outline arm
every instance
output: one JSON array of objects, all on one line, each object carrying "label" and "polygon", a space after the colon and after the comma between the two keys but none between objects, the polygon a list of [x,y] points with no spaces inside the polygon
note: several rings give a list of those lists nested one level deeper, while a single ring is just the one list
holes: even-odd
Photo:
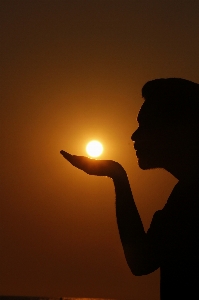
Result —
[{"label": "arm", "polygon": [[116,198],[116,211],[117,221],[120,237],[124,251],[125,256],[129,267],[134,275],[143,275],[148,274],[156,270],[159,266],[157,259],[154,254],[154,251],[152,250],[152,246],[148,240],[147,234],[145,233],[141,219],[133,198],[130,186],[126,172],[123,170],[120,175],[113,178],[115,188]]},{"label": "arm", "polygon": [[124,169],[119,163],[109,160],[100,160],[90,159],[86,157],[71,155],[65,151],[61,151],[61,154],[74,166],[82,170],[90,175],[105,176],[112,178],[114,183],[116,196],[116,212],[118,228],[126,259],[131,270],[134,275],[142,275],[150,273],[159,267],[156,258],[153,254],[152,248],[143,227],[143,225],[134,201],[127,175]]}]

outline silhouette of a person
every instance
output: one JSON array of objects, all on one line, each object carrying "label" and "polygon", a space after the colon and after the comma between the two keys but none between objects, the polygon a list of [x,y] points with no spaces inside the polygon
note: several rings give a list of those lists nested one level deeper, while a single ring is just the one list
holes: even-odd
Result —
[{"label": "silhouette of a person", "polygon": [[140,216],[135,204],[126,172],[119,163],[109,160],[95,160],[80,156],[75,156],[64,151],[60,152],[71,164],[91,175],[107,176],[113,179],[116,196],[116,211],[118,228],[126,260],[133,274],[138,276],[148,274],[160,268],[160,280],[161,300],[174,299],[196,299],[199,294],[199,84],[180,78],[169,78],[165,79],[157,79],[147,82],[142,89],[142,94],[144,102],[138,115],[138,128],[132,136],[140,168],[144,170],[156,168],[163,168],[172,174],[179,180],[174,188],[163,209],[155,212],[149,230],[145,233]]}]

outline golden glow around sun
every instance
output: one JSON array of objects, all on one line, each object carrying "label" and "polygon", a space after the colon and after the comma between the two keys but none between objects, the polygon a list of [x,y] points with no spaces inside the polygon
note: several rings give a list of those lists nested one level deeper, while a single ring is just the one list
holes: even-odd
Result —
[{"label": "golden glow around sun", "polygon": [[103,147],[101,143],[100,142],[96,140],[93,140],[89,142],[86,147],[86,152],[87,152],[89,156],[93,157],[97,157],[101,155],[103,151]]}]

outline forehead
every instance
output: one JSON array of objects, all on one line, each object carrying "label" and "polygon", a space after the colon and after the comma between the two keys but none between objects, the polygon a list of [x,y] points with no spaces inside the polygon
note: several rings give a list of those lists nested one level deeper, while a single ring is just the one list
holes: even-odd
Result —
[{"label": "forehead", "polygon": [[156,103],[150,103],[146,101],[145,101],[141,107],[141,108],[138,114],[137,120],[139,124],[149,123],[155,125],[158,121],[158,124],[162,120],[163,114],[163,109]]},{"label": "forehead", "polygon": [[[140,126],[145,126],[156,129],[157,127],[162,129],[174,127],[179,125],[182,127],[186,125],[186,126],[191,128],[192,124],[196,118],[194,118],[193,113],[193,111],[190,115],[189,110],[186,106],[186,109],[183,108],[183,110],[178,107],[178,105],[172,105],[167,101],[168,102],[158,101],[145,101],[141,107],[141,108],[138,114],[137,120]],[[197,125],[198,123],[198,116],[197,118]]]}]

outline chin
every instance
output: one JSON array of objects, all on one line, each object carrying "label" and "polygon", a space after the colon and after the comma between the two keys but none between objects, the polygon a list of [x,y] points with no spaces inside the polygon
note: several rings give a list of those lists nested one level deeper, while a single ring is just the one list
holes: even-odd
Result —
[{"label": "chin", "polygon": [[139,167],[143,170],[146,170],[160,168],[159,164],[158,166],[156,161],[156,163],[149,160],[150,159],[145,160],[145,159],[138,158],[138,163]]},{"label": "chin", "polygon": [[139,165],[140,169],[144,170],[148,170],[154,168],[152,167],[148,164],[145,164],[138,162],[138,167]]}]

